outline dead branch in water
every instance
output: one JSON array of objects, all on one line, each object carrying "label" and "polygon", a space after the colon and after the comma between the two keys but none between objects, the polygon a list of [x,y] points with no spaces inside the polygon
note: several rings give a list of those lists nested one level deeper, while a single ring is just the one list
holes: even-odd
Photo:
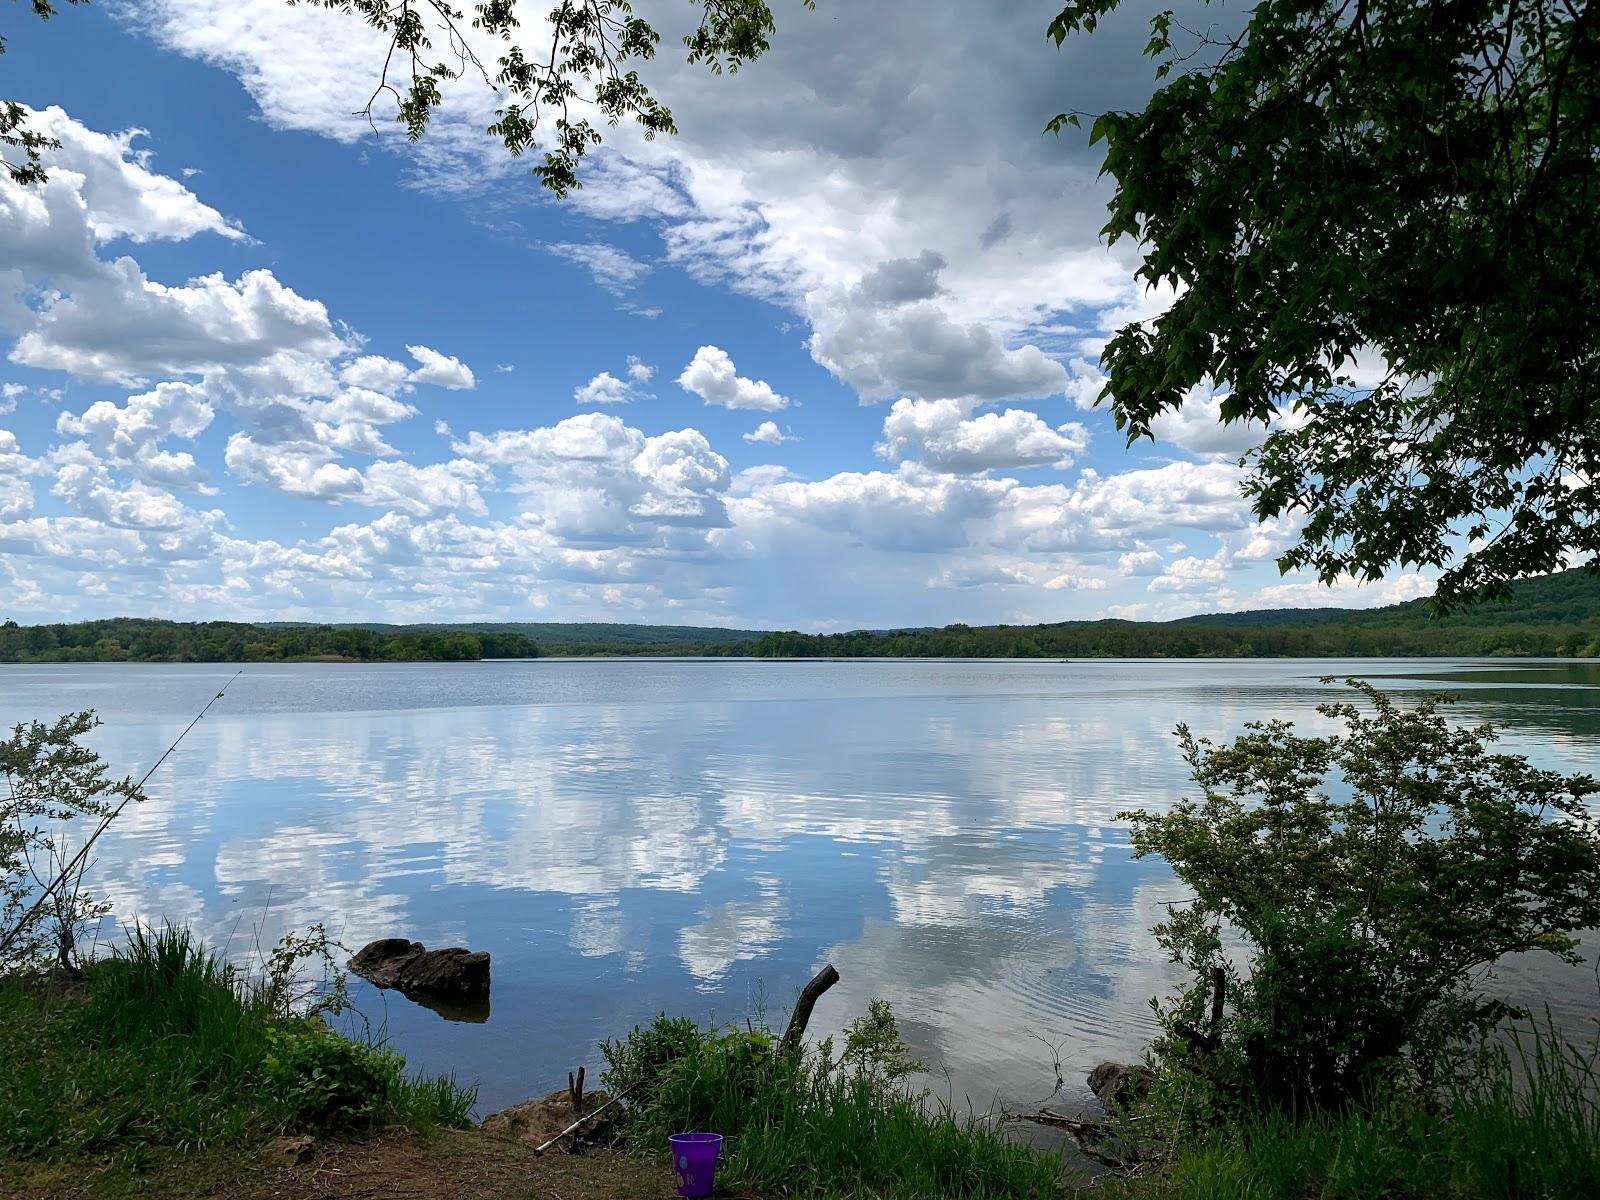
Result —
[{"label": "dead branch in water", "polygon": [[1001,1113],[1008,1120],[1024,1120],[1049,1127],[1064,1129],[1072,1136],[1082,1154],[1089,1159],[1120,1172],[1130,1172],[1138,1166],[1137,1161],[1131,1161],[1101,1149],[1098,1144],[1114,1131],[1109,1123],[1093,1119],[1071,1117],[1042,1108],[1031,1112]]},{"label": "dead branch in water", "polygon": [[841,978],[832,964],[828,964],[800,991],[781,1043],[785,1051],[798,1049],[816,1001]]}]

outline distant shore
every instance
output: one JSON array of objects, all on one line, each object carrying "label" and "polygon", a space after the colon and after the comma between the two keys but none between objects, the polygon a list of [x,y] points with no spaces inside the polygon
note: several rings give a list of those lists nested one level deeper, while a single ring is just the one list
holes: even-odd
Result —
[{"label": "distant shore", "polygon": [[198,622],[127,618],[25,626],[9,620],[0,625],[0,662],[449,662],[556,657],[831,659],[861,658],[1034,659],[1411,658],[1472,657],[1600,658],[1600,576],[1576,569],[1517,583],[1511,598],[1438,618],[1419,600],[1376,609],[1285,609],[1203,615],[1162,622],[1110,619],[1039,624],[865,629],[828,634],[632,624],[487,622],[419,625]]}]

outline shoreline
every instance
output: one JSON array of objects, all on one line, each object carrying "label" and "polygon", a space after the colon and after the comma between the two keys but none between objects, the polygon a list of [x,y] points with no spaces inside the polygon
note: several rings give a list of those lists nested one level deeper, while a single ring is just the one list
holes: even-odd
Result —
[{"label": "shoreline", "polygon": [[0,659],[0,667],[107,666],[264,666],[281,665],[466,667],[475,665],[542,664],[559,662],[734,663],[985,663],[1057,665],[1135,663],[1374,662],[1428,662],[1451,661],[1489,664],[1541,664],[1591,666],[1600,672],[1600,657],[1545,654],[1471,654],[1442,651],[1424,654],[1357,653],[1303,655],[1291,654],[1219,655],[1080,655],[1072,657],[975,655],[709,655],[642,653],[565,654],[553,651],[533,657],[487,657],[476,659],[364,659],[332,656],[256,659]]}]

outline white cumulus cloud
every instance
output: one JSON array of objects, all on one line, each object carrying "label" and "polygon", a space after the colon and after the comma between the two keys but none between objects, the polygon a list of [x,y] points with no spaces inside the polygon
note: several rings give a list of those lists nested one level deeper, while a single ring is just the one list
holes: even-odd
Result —
[{"label": "white cumulus cloud", "polygon": [[876,449],[881,456],[892,459],[917,459],[932,470],[960,474],[1043,466],[1065,468],[1087,447],[1089,433],[1081,424],[1071,423],[1052,429],[1036,413],[1016,408],[969,417],[964,407],[953,400],[900,400],[896,401],[884,423],[884,437]]},{"label": "white cumulus cloud", "polygon": [[716,345],[702,345],[680,375],[677,381],[685,390],[700,397],[708,404],[731,409],[746,409],[762,411],[779,411],[789,406],[790,400],[774,391],[766,382],[739,376],[729,355]]},{"label": "white cumulus cloud", "polygon": [[407,345],[407,350],[420,365],[409,374],[409,382],[431,385],[453,390],[472,389],[477,383],[472,371],[458,358],[446,355],[423,345]]},{"label": "white cumulus cloud", "polygon": [[776,445],[801,440],[796,436],[780,428],[776,422],[769,420],[761,422],[754,430],[741,435],[746,442]]},{"label": "white cumulus cloud", "polygon": [[195,374],[223,367],[257,365],[284,351],[325,358],[345,349],[322,303],[299,296],[267,270],[251,270],[231,282],[219,274],[198,277],[181,286],[167,286],[148,279],[135,261],[124,256],[71,293],[49,297],[9,355],[12,361],[32,367],[57,369],[87,378],[135,385],[151,376]]}]

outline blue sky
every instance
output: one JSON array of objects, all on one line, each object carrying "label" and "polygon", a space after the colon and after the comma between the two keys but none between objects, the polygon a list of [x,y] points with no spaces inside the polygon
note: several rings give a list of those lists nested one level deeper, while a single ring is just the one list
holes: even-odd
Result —
[{"label": "blue sky", "polygon": [[[1112,328],[1163,303],[1134,284],[1132,249],[1100,243],[1107,187],[1084,140],[1041,135],[1057,110],[1135,103],[1148,85],[1136,10],[1089,43],[1058,51],[1043,37],[1051,4],[1016,4],[976,21],[962,0],[781,4],[774,52],[735,78],[712,79],[663,53],[652,78],[683,132],[651,143],[613,130],[576,197],[555,202],[484,133],[495,99],[481,83],[452,85],[431,134],[417,147],[353,114],[371,91],[383,50],[349,17],[274,0],[142,0],[68,9],[47,23],[6,11],[8,87],[63,141],[43,187],[0,187],[0,614],[27,621],[127,614],[202,618],[631,620],[803,628],[1165,615],[1267,605],[1388,603],[1432,590],[1417,575],[1330,590],[1278,573],[1271,559],[1294,539],[1292,523],[1256,526],[1240,493],[1237,460],[1261,431],[1218,425],[1205,395],[1131,451],[1097,407],[1096,353]],[[674,44],[687,4],[641,4]]]}]

